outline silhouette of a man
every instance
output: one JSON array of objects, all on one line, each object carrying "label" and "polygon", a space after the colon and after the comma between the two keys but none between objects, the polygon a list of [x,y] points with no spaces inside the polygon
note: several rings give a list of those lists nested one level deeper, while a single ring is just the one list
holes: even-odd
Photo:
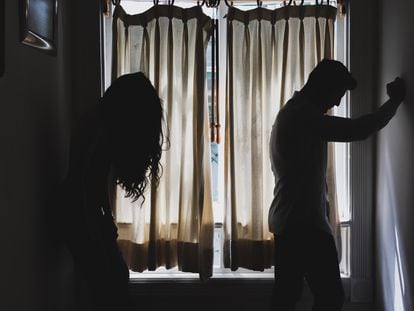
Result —
[{"label": "silhouette of a man", "polygon": [[274,311],[292,311],[300,297],[304,279],[306,279],[313,294],[315,311],[333,311],[340,310],[344,301],[344,294],[341,281],[336,247],[328,221],[326,172],[327,162],[327,141],[346,142],[362,140],[385,126],[393,116],[405,96],[405,87],[402,79],[398,78],[387,85],[387,92],[390,98],[376,112],[353,119],[336,117],[324,114],[331,108],[339,105],[346,91],[356,88],[356,82],[345,66],[337,61],[325,59],[319,63],[311,73],[304,87],[291,98],[279,112],[272,130],[270,144],[271,162],[275,180],[274,198],[269,211],[269,229],[275,236],[275,283],[271,307]]}]

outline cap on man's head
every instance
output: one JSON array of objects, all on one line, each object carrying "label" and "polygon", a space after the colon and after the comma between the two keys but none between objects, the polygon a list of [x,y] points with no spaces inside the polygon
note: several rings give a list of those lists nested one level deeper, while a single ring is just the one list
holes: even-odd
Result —
[{"label": "cap on man's head", "polygon": [[328,59],[324,59],[314,68],[309,77],[309,82],[314,85],[327,86],[331,87],[338,86],[343,87],[347,90],[351,90],[355,89],[357,85],[356,81],[346,67],[340,62],[335,60]]}]

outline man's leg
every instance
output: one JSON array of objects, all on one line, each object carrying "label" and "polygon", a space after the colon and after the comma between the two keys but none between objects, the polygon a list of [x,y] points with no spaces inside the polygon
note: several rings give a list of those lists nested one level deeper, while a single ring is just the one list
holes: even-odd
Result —
[{"label": "man's leg", "polygon": [[331,235],[320,230],[315,230],[312,235],[313,241],[309,239],[309,260],[307,264],[307,271],[305,276],[308,282],[310,288],[314,296],[314,302],[313,311],[337,311],[341,310],[344,302],[344,293],[339,268],[336,246],[333,238]]},{"label": "man's leg", "polygon": [[303,253],[300,241],[294,232],[290,232],[282,235],[275,236],[275,280],[271,305],[271,310],[284,311],[293,311],[297,302],[300,298],[302,291],[304,278],[303,261]]}]

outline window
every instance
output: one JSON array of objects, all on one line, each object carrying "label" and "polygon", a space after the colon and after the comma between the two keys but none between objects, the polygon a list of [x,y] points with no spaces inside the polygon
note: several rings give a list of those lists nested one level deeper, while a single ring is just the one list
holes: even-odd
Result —
[{"label": "window", "polygon": [[[351,222],[350,193],[350,176],[349,172],[350,162],[350,148],[348,143],[335,143],[336,164],[336,171],[338,205],[341,224],[342,248],[342,259],[340,265],[340,269],[343,276],[350,276],[350,226]],[[215,225],[214,244],[214,268],[216,276],[225,274],[231,276],[257,275],[258,274],[241,268],[235,273],[231,273],[222,267],[222,226],[224,219],[224,192],[224,181],[223,144],[211,142],[211,158],[213,185],[213,209]],[[219,102],[224,104],[225,98],[226,68],[226,21],[227,5],[222,1],[217,9],[213,8],[202,7],[205,14],[217,20],[218,28],[217,34],[214,38],[215,42],[211,38],[207,48],[206,63],[206,76],[209,106],[211,109],[212,99],[211,93],[213,76],[216,72],[218,76]],[[338,17],[335,24],[335,58],[347,64],[347,23],[345,18]],[[111,20],[107,18],[104,23],[104,31],[105,71],[104,84],[106,89],[110,83]],[[129,14],[135,14],[143,12],[153,6],[153,1],[122,0],[122,5]],[[334,109],[334,114],[349,117],[349,100],[348,95],[343,98],[343,104]],[[161,275],[165,272],[169,275],[177,271],[176,269],[166,270],[162,268],[156,271],[143,274],[131,274],[131,278],[136,276]],[[244,10],[249,10],[257,7],[257,1],[238,3],[237,8]],[[283,5],[283,1],[275,1],[271,3],[263,3],[263,8],[274,9]],[[184,7],[194,6],[195,2],[177,1],[173,5]],[[215,56],[218,66],[212,66],[213,48],[219,46],[218,55]],[[224,105],[221,103],[219,112],[220,118],[219,123],[224,124]],[[264,273],[260,273],[260,277],[273,277],[272,270],[268,269]],[[186,274],[180,274],[180,277],[192,277],[196,275]],[[305,1],[307,5],[315,1]],[[220,128],[222,138],[224,128]]]}]

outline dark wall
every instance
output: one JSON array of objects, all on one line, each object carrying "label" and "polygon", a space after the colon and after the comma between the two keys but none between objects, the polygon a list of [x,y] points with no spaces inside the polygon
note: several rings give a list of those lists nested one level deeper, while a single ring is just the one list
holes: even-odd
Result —
[{"label": "dark wall", "polygon": [[387,128],[381,131],[378,137],[377,154],[377,186],[376,205],[377,273],[378,277],[377,288],[377,304],[378,310],[389,310],[408,311],[414,309],[414,249],[413,245],[414,229],[414,211],[413,207],[414,197],[413,187],[414,183],[414,97],[412,91],[414,87],[414,19],[412,15],[414,11],[414,2],[407,0],[381,0],[380,5],[381,11],[380,18],[381,22],[380,26],[379,91],[378,96],[382,101],[386,100],[385,84],[401,74],[405,78],[408,90],[407,99],[400,107],[396,115]]},{"label": "dark wall", "polygon": [[57,184],[62,180],[67,166],[70,131],[73,124],[87,107],[98,99],[100,93],[99,86],[99,19],[98,1],[81,1],[59,0],[57,39],[58,52],[56,56],[50,56],[30,47],[22,45],[19,40],[19,1],[5,1],[5,19],[1,21],[5,26],[5,73],[0,79],[0,192],[1,229],[0,284],[0,310],[59,310],[62,303],[61,289],[71,282],[70,261],[62,250],[59,240],[58,224],[59,218],[64,217],[64,211],[59,210],[59,202],[53,198]]}]

